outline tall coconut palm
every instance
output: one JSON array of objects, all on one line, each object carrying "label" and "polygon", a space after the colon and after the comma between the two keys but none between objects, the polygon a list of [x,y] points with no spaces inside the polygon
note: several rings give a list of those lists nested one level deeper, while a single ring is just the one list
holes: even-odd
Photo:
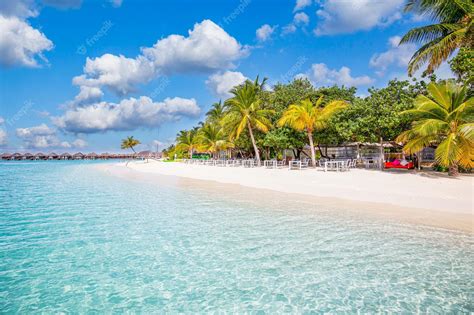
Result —
[{"label": "tall coconut palm", "polygon": [[228,140],[224,133],[222,128],[218,125],[209,123],[205,125],[199,129],[197,137],[199,144],[199,148],[203,151],[210,152],[214,158],[216,153],[222,150],[226,150],[233,147],[232,143]]},{"label": "tall coconut palm", "polygon": [[473,22],[474,6],[471,0],[409,0],[405,8],[405,12],[411,12],[430,17],[438,23],[412,29],[404,35],[399,44],[413,42],[423,44],[412,57],[409,63],[408,70],[410,76],[428,61],[426,72],[431,73],[453,54],[459,47],[468,47],[472,49],[474,45],[474,29]]},{"label": "tall coconut palm", "polygon": [[258,95],[261,90],[265,80],[261,83],[258,82],[258,76],[255,82],[247,81],[242,85],[235,87],[230,91],[234,96],[225,102],[226,108],[226,113],[223,119],[223,125],[229,129],[230,139],[238,139],[242,132],[247,129],[249,133],[257,161],[260,161],[260,154],[255,140],[254,133],[255,128],[265,133],[270,129],[271,123],[269,116],[275,112],[272,110],[264,109]]},{"label": "tall coconut palm", "polygon": [[473,167],[474,151],[474,97],[467,98],[467,88],[457,85],[451,81],[446,81],[438,84],[430,83],[427,88],[429,96],[419,95],[415,100],[415,109],[405,111],[401,114],[413,116],[414,121],[411,129],[402,133],[396,140],[405,143],[404,150],[407,153],[416,153],[429,146],[437,146],[435,153],[435,159],[442,166],[449,167],[449,175],[456,176],[458,173],[458,166]]},{"label": "tall coconut palm", "polygon": [[176,148],[180,150],[187,151],[189,155],[189,158],[192,159],[193,154],[197,148],[198,148],[199,144],[197,136],[197,131],[196,129],[193,129],[189,130],[184,130],[179,132],[177,136],[177,141]]},{"label": "tall coconut palm", "polygon": [[316,166],[316,158],[315,149],[313,141],[313,134],[315,130],[321,130],[326,128],[328,122],[331,117],[338,112],[347,107],[347,102],[338,100],[330,102],[326,106],[322,106],[323,98],[322,96],[313,104],[310,99],[303,100],[295,104],[290,105],[278,122],[278,126],[284,126],[286,125],[298,131],[306,131],[311,149],[311,157],[313,166]]},{"label": "tall coconut palm", "polygon": [[224,106],[222,102],[220,101],[215,103],[214,103],[211,108],[206,114],[207,119],[209,122],[216,123],[220,123],[225,114],[224,110]]}]

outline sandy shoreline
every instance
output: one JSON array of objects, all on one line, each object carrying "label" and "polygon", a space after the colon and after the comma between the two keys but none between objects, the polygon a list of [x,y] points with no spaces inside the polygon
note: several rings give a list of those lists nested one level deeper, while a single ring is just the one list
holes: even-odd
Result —
[{"label": "sandy shoreline", "polygon": [[168,176],[180,179],[182,184],[194,186],[199,185],[223,190],[247,189],[245,196],[258,199],[264,190],[267,196],[273,194],[280,199],[281,195],[286,200],[306,201],[337,208],[411,223],[470,232],[474,231],[473,209],[474,177],[466,176],[454,179],[436,175],[382,172],[355,169],[345,173],[329,172],[315,170],[289,171],[285,169],[241,168],[230,168],[150,161],[149,163],[137,162],[129,163],[127,168],[124,164],[103,164],[99,168],[113,175],[136,180],[153,182]]}]

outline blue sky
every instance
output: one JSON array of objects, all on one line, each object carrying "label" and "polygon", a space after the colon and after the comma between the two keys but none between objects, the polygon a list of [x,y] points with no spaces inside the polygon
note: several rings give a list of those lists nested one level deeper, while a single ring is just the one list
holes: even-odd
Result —
[{"label": "blue sky", "polygon": [[[0,151],[51,151],[118,152],[122,137],[133,135],[142,141],[141,149],[156,149],[156,143],[163,148],[174,140],[177,131],[195,125],[203,116],[212,103],[227,97],[229,88],[257,75],[268,77],[270,83],[288,81],[297,76],[306,76],[317,86],[337,85],[356,86],[360,95],[365,95],[369,86],[381,87],[391,78],[406,78],[406,64],[416,49],[415,45],[398,46],[399,39],[409,28],[430,22],[416,16],[403,14],[403,0],[318,0],[276,1],[265,0],[215,1],[75,0],[19,0],[0,4]],[[442,77],[450,76],[449,68],[444,64],[437,73]]]}]

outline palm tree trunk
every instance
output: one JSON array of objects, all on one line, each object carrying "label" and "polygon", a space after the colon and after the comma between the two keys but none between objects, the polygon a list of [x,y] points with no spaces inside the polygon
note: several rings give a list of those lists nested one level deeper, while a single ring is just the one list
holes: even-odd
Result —
[{"label": "palm tree trunk", "polygon": [[311,154],[312,166],[315,167],[316,167],[316,160],[315,149],[313,141],[313,136],[312,132],[308,130],[308,132],[307,130],[310,146],[311,150]]},{"label": "palm tree trunk", "polygon": [[249,131],[249,132],[253,146],[255,153],[256,160],[260,163],[260,156],[258,148],[256,144],[252,129],[252,128],[249,121],[247,124]]},{"label": "palm tree trunk", "polygon": [[458,164],[455,163],[455,164],[450,165],[448,171],[448,175],[451,176],[455,177],[459,175],[459,171]]},{"label": "palm tree trunk", "polygon": [[[135,155],[136,153],[134,149],[133,146],[130,146],[131,149],[134,153]],[[130,159],[126,162],[126,165],[127,167],[130,161]]]},{"label": "palm tree trunk", "polygon": [[192,147],[189,151],[189,158],[192,159],[193,155],[193,151]]},{"label": "palm tree trunk", "polygon": [[384,138],[380,137],[380,142],[379,155],[380,153],[379,160],[379,169],[382,171],[384,168],[383,162],[384,160],[384,152],[383,143],[383,139]]}]

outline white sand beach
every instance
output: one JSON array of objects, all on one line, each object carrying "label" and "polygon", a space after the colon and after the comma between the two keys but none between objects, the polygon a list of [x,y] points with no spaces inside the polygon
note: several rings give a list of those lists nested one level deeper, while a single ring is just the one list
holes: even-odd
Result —
[{"label": "white sand beach", "polygon": [[472,232],[474,225],[474,176],[462,176],[454,178],[435,173],[410,173],[403,171],[392,172],[387,171],[383,172],[373,170],[353,169],[348,172],[326,172],[316,169],[298,170],[254,168],[232,168],[159,162],[151,160],[147,163],[141,162],[130,162],[126,168],[125,163],[105,166],[107,171],[124,176],[131,176],[151,179],[155,176],[163,175],[205,181],[211,181],[223,184],[239,185],[255,189],[263,189],[281,193],[287,193],[288,198],[303,198],[312,197],[318,202],[346,208],[357,209],[386,216],[400,218],[413,223],[417,223]]}]

